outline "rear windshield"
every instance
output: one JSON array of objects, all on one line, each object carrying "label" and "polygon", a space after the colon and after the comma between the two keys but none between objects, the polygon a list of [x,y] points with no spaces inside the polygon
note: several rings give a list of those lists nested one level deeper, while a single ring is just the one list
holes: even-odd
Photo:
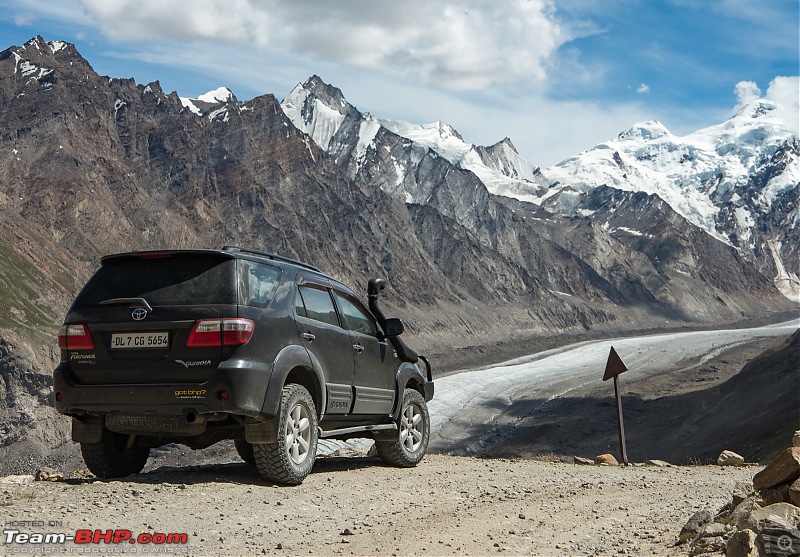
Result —
[{"label": "rear windshield", "polygon": [[106,300],[117,298],[143,298],[152,306],[222,304],[236,304],[237,300],[235,273],[235,260],[200,256],[169,259],[139,259],[108,262],[97,271],[76,298],[73,308],[97,305]]}]

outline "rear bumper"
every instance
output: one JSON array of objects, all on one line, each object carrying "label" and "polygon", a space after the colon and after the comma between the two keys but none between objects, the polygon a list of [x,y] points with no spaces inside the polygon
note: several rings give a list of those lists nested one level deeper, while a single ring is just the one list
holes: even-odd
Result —
[{"label": "rear bumper", "polygon": [[[73,416],[92,415],[101,415],[113,413],[185,415],[190,413],[201,414],[220,412],[257,418],[270,418],[263,414],[264,397],[271,374],[271,369],[245,367],[245,362],[226,362],[215,371],[212,379],[201,383],[173,383],[81,385],[77,383],[70,371],[68,363],[62,362],[54,371],[53,389],[56,394],[55,407],[59,413]],[[225,400],[221,395],[223,391],[229,394]]]}]

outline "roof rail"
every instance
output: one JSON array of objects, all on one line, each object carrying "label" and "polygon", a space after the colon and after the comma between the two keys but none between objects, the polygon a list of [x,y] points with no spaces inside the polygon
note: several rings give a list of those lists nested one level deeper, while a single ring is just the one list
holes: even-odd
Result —
[{"label": "roof rail", "polygon": [[288,263],[315,271],[323,274],[323,271],[317,267],[300,261],[275,254],[252,249],[235,246],[227,245],[222,248],[223,252],[241,253],[257,255],[274,260]]}]

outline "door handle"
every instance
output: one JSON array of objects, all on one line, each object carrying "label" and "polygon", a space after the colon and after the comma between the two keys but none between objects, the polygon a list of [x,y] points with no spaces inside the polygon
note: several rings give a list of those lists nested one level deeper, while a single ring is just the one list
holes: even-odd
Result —
[{"label": "door handle", "polygon": [[302,333],[301,335],[304,339],[309,341],[310,342],[314,340],[316,336],[310,333]]},{"label": "door handle", "polygon": [[353,348],[359,353],[363,352],[365,347],[359,344],[353,344]]}]

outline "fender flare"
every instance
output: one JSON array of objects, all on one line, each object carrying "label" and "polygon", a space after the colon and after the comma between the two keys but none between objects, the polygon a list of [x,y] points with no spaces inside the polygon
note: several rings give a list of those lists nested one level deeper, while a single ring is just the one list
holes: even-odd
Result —
[{"label": "fender flare", "polygon": [[425,382],[425,378],[423,374],[416,363],[402,362],[396,375],[396,388],[398,394],[396,398],[395,407],[392,414],[394,422],[399,419],[403,400],[403,393],[409,382],[417,383],[420,387],[416,390],[421,390]]},{"label": "fender flare", "polygon": [[283,386],[290,372],[298,367],[306,369],[315,375],[318,388],[316,393],[310,393],[314,398],[320,401],[321,408],[316,409],[321,420],[327,403],[324,378],[319,363],[302,345],[290,345],[283,348],[278,354],[273,362],[272,371],[262,407],[262,418],[271,419],[277,415],[281,399]]}]

